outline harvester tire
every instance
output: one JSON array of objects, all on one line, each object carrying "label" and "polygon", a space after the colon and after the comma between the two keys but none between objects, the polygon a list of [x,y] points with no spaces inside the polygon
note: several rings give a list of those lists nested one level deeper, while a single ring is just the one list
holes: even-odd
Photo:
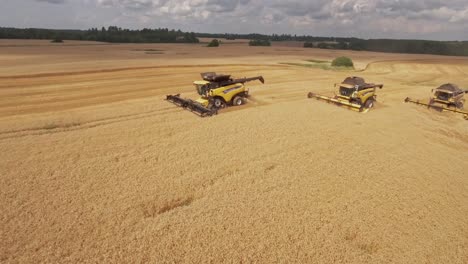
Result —
[{"label": "harvester tire", "polygon": [[223,99],[219,98],[214,98],[213,103],[214,107],[218,109],[221,109],[226,107],[226,104]]},{"label": "harvester tire", "polygon": [[232,105],[235,106],[239,106],[243,104],[244,104],[244,98],[240,96],[235,96],[233,100],[232,101]]},{"label": "harvester tire", "polygon": [[462,102],[457,102],[456,104],[456,108],[461,109],[463,109],[464,105],[464,103]]},{"label": "harvester tire", "polygon": [[374,100],[371,98],[369,99],[365,102],[365,108],[368,109],[372,108],[374,105]]}]

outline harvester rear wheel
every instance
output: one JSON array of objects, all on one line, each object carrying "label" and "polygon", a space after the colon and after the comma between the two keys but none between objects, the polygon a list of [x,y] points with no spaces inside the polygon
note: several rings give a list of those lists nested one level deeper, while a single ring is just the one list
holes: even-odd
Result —
[{"label": "harvester rear wheel", "polygon": [[244,98],[240,96],[235,96],[233,100],[232,101],[233,106],[239,106],[243,104],[244,104]]},{"label": "harvester rear wheel", "polygon": [[226,103],[220,98],[215,98],[213,101],[213,103],[214,107],[219,109],[224,108],[226,107]]},{"label": "harvester rear wheel", "polygon": [[464,105],[464,103],[462,102],[457,102],[456,104],[456,108],[461,109],[463,109]]}]

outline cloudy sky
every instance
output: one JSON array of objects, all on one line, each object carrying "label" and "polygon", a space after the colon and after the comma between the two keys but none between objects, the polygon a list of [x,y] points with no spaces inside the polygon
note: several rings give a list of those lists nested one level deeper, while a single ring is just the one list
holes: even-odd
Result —
[{"label": "cloudy sky", "polygon": [[352,36],[366,38],[403,38],[449,40],[468,40],[468,0],[448,0],[444,1],[434,0],[0,0],[0,27],[29,27],[83,29],[113,25],[134,29],[148,27],[154,28],[164,27],[188,31],[218,33],[280,33],[322,36]]}]

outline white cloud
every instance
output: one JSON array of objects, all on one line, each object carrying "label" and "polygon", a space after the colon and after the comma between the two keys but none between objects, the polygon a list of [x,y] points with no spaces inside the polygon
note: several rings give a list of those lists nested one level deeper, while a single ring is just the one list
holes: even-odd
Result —
[{"label": "white cloud", "polygon": [[62,4],[66,2],[66,0],[36,0],[34,1],[40,2],[44,2],[54,4]]}]

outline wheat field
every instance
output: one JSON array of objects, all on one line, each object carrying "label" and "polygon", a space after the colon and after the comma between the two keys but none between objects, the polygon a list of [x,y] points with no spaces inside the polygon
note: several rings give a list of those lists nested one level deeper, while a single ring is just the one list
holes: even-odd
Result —
[{"label": "wheat field", "polygon": [[[140,263],[446,263],[468,263],[468,122],[455,113],[439,112],[403,102],[406,97],[428,100],[431,89],[450,81],[468,89],[468,58],[305,49],[294,43],[276,43],[271,47],[249,47],[243,42],[228,43],[217,48],[186,44],[109,44],[71,41],[61,45],[40,41],[1,40],[0,45],[0,175],[0,263]],[[205,70],[231,74],[237,77],[264,75],[265,83],[247,83],[252,96],[246,105],[222,110],[215,117],[201,118],[164,100],[165,95],[179,93],[188,98],[198,97],[192,84]],[[383,83],[385,88],[377,91],[377,106],[368,113],[362,114],[307,98],[309,91],[330,95],[335,91],[333,85],[348,76],[363,76],[368,82]],[[329,61],[341,55],[352,57],[357,70],[326,70],[308,65],[315,61]]]}]

